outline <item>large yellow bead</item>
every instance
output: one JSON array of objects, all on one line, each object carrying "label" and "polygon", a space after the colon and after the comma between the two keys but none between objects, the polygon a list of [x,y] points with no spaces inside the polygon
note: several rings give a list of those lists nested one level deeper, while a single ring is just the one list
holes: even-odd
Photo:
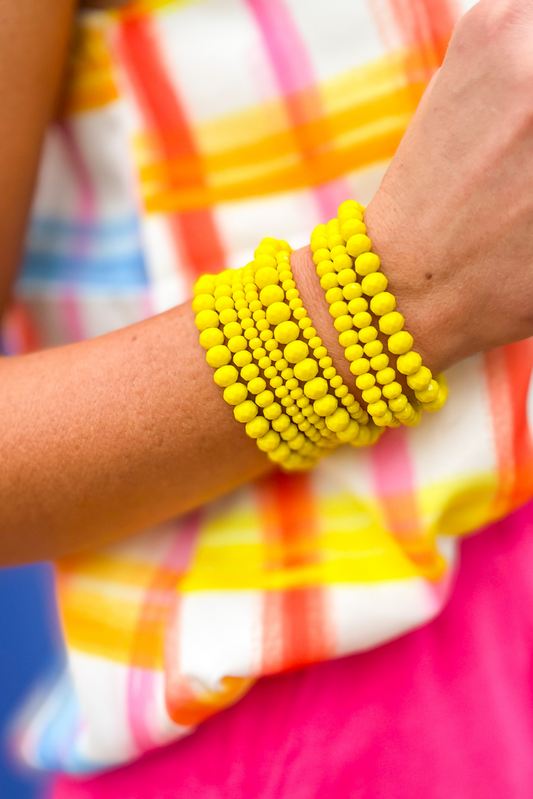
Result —
[{"label": "large yellow bead", "polygon": [[398,397],[402,392],[402,387],[400,383],[396,381],[394,381],[383,386],[382,391],[383,395],[388,399],[393,399]]},{"label": "large yellow bead", "polygon": [[388,284],[388,280],[383,273],[375,272],[364,277],[361,283],[363,292],[368,296],[372,297],[386,290]]},{"label": "large yellow bead", "polygon": [[[241,368],[252,362],[252,356],[250,352],[246,349],[236,350],[233,356],[233,361],[236,366]],[[228,342],[228,348],[231,349],[230,344],[232,342]]]},{"label": "large yellow bead", "polygon": [[341,346],[346,348],[358,343],[359,337],[357,331],[352,330],[342,332],[339,338],[339,342]]},{"label": "large yellow bead", "polygon": [[376,402],[371,403],[367,406],[367,410],[370,415],[374,417],[378,417],[383,415],[388,411],[388,407],[384,400],[381,399]]},{"label": "large yellow bead", "polygon": [[399,396],[393,399],[389,400],[389,407],[392,412],[398,413],[404,410],[408,402],[407,398],[404,394],[400,394]]},{"label": "large yellow bead", "polygon": [[389,292],[381,292],[372,298],[370,305],[373,313],[378,316],[382,316],[391,312],[396,308],[396,300],[393,294]]},{"label": "large yellow bead", "polygon": [[331,305],[339,301],[343,301],[343,295],[341,287],[335,287],[328,290],[325,295],[325,298],[328,304]]},{"label": "large yellow bead", "polygon": [[255,401],[258,406],[264,409],[268,408],[274,401],[274,396],[273,392],[267,389],[257,394]]},{"label": "large yellow bead", "polygon": [[318,373],[318,365],[315,359],[306,357],[295,364],[294,369],[294,374],[297,379],[303,381],[308,381],[314,378]]},{"label": "large yellow bead", "polygon": [[219,313],[220,322],[224,325],[229,324],[236,321],[238,317],[238,313],[232,309],[226,309]]},{"label": "large yellow bead", "polygon": [[202,310],[196,315],[195,319],[195,323],[198,330],[203,331],[210,328],[217,328],[219,325],[219,315],[213,310]]},{"label": "large yellow bead", "polygon": [[269,422],[264,418],[258,415],[256,418],[246,424],[246,431],[247,435],[251,438],[256,439],[265,435],[269,431],[270,427]]},{"label": "large yellow bead", "polygon": [[194,288],[194,295],[197,296],[201,294],[213,294],[215,289],[215,281],[213,275],[204,275],[195,282]]},{"label": "large yellow bead", "polygon": [[224,335],[227,339],[231,339],[233,337],[238,336],[242,334],[243,330],[242,326],[237,322],[232,322],[224,325]]},{"label": "large yellow bead", "polygon": [[192,307],[195,313],[205,310],[215,310],[215,299],[212,295],[208,294],[199,294],[193,299],[192,303]]},{"label": "large yellow bead", "polygon": [[326,260],[330,260],[330,252],[328,248],[323,248],[314,252],[313,257],[313,262],[317,265],[322,261]]},{"label": "large yellow bead", "polygon": [[242,350],[247,349],[248,344],[247,339],[243,336],[235,336],[229,340],[227,345],[231,352],[236,353]]},{"label": "large yellow bead", "polygon": [[276,325],[288,320],[291,318],[291,311],[289,305],[280,301],[276,301],[267,307],[266,314],[267,321],[271,324]]},{"label": "large yellow bead", "polygon": [[280,443],[281,439],[279,434],[273,430],[270,430],[263,436],[257,439],[257,445],[259,449],[265,452],[270,452],[276,449]]},{"label": "large yellow bead", "polygon": [[226,269],[216,275],[214,279],[215,283],[215,287],[223,286],[231,286],[235,274],[234,270]]},{"label": "large yellow bead", "polygon": [[323,377],[316,377],[306,383],[304,387],[304,392],[307,397],[313,400],[319,399],[325,396],[328,390],[328,383]]},{"label": "large yellow bead", "polygon": [[427,367],[421,366],[419,370],[414,374],[407,377],[407,382],[410,388],[416,391],[423,391],[428,387],[432,378],[432,373]]},{"label": "large yellow bead", "polygon": [[380,267],[380,259],[375,253],[369,252],[363,252],[355,259],[355,270],[359,275],[363,277],[378,271]]},{"label": "large yellow bead", "polygon": [[279,284],[279,277],[278,270],[272,266],[265,266],[256,271],[255,280],[257,287],[261,290],[267,286]]},{"label": "large yellow bead", "polygon": [[224,334],[220,329],[216,328],[208,328],[200,333],[200,337],[199,338],[201,346],[205,349],[210,349],[210,348],[224,343]]},{"label": "large yellow bead", "polygon": [[231,286],[223,284],[225,285],[220,285],[215,288],[214,295],[215,299],[226,298],[230,298],[232,294],[232,290]]},{"label": "large yellow bead", "polygon": [[405,322],[403,315],[396,311],[393,311],[382,316],[379,321],[379,327],[381,332],[387,335],[392,335],[401,331]]},{"label": "large yellow bead", "polygon": [[[271,421],[277,419],[281,415],[282,411],[282,407],[278,402],[273,402],[265,407],[264,408],[263,413],[266,418]],[[261,395],[258,395],[257,400]]]},{"label": "large yellow bead", "polygon": [[376,375],[377,382],[383,385],[390,384],[395,380],[396,374],[394,369],[390,366],[378,371]]},{"label": "large yellow bead", "polygon": [[336,274],[327,274],[320,278],[320,284],[322,288],[326,291],[338,285],[338,279]]},{"label": "large yellow bead", "polygon": [[375,386],[362,391],[362,399],[367,405],[375,403],[381,399],[382,393],[379,387]]},{"label": "large yellow bead", "polygon": [[359,358],[350,363],[350,371],[355,375],[361,375],[367,373],[370,369],[370,362],[365,358]]},{"label": "large yellow bead", "polygon": [[331,415],[326,417],[326,425],[329,430],[335,433],[341,432],[347,428],[350,422],[350,416],[348,412],[345,408],[339,407]]},{"label": "large yellow bead", "polygon": [[276,268],[277,264],[277,259],[273,254],[269,254],[266,250],[257,254],[254,259],[258,271],[263,268]]},{"label": "large yellow bead", "polygon": [[336,273],[335,266],[331,260],[325,260],[320,262],[316,269],[316,273],[320,279],[328,273]]},{"label": "large yellow bead", "polygon": [[280,433],[285,432],[289,427],[291,423],[290,417],[286,414],[282,413],[276,419],[272,421],[272,426],[274,430]]},{"label": "large yellow bead", "polygon": [[402,331],[394,333],[388,340],[387,344],[389,351],[397,355],[401,355],[409,352],[414,342],[412,335],[408,331]]},{"label": "large yellow bead", "polygon": [[238,378],[238,370],[232,365],[226,365],[217,369],[214,375],[214,380],[217,385],[224,388],[234,384]]},{"label": "large yellow bead", "polygon": [[327,393],[326,395],[315,401],[313,405],[314,412],[321,417],[327,417],[333,414],[337,410],[338,404],[337,398]]},{"label": "large yellow bead", "polygon": [[223,296],[216,299],[215,304],[215,310],[220,313],[225,310],[232,309],[234,308],[234,301],[231,297],[227,296]]},{"label": "large yellow bead", "polygon": [[209,365],[215,368],[217,368],[230,363],[232,355],[229,349],[224,345],[216,345],[208,350],[206,353],[206,360]]},{"label": "large yellow bead", "polygon": [[242,423],[246,423],[249,422],[257,416],[258,408],[254,402],[250,400],[245,400],[234,407],[234,415],[236,420]]},{"label": "large yellow bead", "polygon": [[299,329],[296,323],[289,321],[284,321],[277,325],[274,331],[274,336],[277,341],[282,344],[287,344],[299,338]]},{"label": "large yellow bead", "polygon": [[231,405],[237,405],[243,402],[248,397],[248,391],[245,385],[241,383],[235,383],[225,388],[223,396],[226,402]]},{"label": "large yellow bead", "polygon": [[255,395],[260,393],[266,389],[266,384],[265,380],[261,377],[256,377],[248,382],[247,387],[251,394]]},{"label": "large yellow bead", "polygon": [[247,382],[253,379],[259,375],[259,367],[255,363],[250,363],[246,365],[241,369],[241,378]]},{"label": "large yellow bead", "polygon": [[333,259],[333,265],[336,272],[340,274],[344,270],[352,268],[353,262],[349,255],[345,252],[334,257]]},{"label": "large yellow bead", "polygon": [[422,358],[417,352],[411,351],[401,355],[397,360],[397,368],[400,373],[406,375],[411,375],[416,373],[420,368],[422,364]]},{"label": "large yellow bead", "polygon": [[360,212],[364,211],[364,207],[352,198],[343,202],[338,208],[338,216],[351,213],[355,211]]},{"label": "large yellow bead", "polygon": [[265,287],[260,291],[260,301],[266,308],[274,303],[283,301],[284,297],[284,292],[282,288],[278,285],[271,284]]},{"label": "large yellow bead", "polygon": [[[361,233],[357,233],[349,238],[346,244],[347,251],[352,257],[357,259],[361,254],[369,252],[372,245],[369,237]],[[357,262],[356,264],[356,272],[357,270]]]},{"label": "large yellow bead", "polygon": [[306,359],[309,353],[309,347],[307,343],[299,340],[297,340],[288,344],[284,349],[284,358],[290,363],[296,364]]},{"label": "large yellow bead", "polygon": [[346,220],[341,226],[340,229],[341,237],[347,242],[354,236],[358,234],[366,234],[367,229],[365,224],[361,221],[360,221],[355,218]]}]

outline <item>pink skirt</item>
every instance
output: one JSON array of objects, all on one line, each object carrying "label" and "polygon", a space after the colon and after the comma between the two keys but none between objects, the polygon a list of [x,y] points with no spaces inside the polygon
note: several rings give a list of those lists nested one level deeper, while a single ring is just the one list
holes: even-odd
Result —
[{"label": "pink skirt", "polygon": [[533,501],[506,519],[464,542],[458,579],[449,605],[434,623],[370,652],[260,681],[242,701],[202,725],[191,737],[147,756],[135,764],[85,781],[60,778],[53,799],[298,799],[350,797],[361,799],[530,799],[533,795]]}]

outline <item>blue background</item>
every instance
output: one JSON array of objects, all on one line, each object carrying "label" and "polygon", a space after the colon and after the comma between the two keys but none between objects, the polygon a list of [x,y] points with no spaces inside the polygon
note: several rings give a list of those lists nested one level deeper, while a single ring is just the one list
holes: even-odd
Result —
[{"label": "blue background", "polygon": [[47,672],[59,659],[60,646],[59,629],[54,606],[51,567],[43,563],[19,568],[0,570],[0,799],[45,799],[50,793],[50,781],[47,776],[26,770],[14,762],[9,750],[7,736],[7,726],[39,676]]}]

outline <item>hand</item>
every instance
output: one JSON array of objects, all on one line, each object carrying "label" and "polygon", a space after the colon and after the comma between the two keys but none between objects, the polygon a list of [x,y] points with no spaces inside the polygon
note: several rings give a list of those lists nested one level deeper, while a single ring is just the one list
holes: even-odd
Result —
[{"label": "hand", "polygon": [[365,213],[365,222],[407,325],[415,338],[415,345],[433,370],[441,370],[470,355],[533,335],[533,3],[529,0],[481,0],[457,25],[443,66],[432,81],[376,195]]}]

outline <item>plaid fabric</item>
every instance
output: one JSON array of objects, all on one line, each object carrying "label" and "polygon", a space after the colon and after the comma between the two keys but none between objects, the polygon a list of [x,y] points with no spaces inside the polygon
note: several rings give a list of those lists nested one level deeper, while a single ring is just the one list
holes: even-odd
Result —
[{"label": "plaid fabric", "polygon": [[[4,347],[14,353],[103,334],[185,301],[198,274],[245,263],[263,234],[288,239],[295,248],[305,243],[313,226],[334,215],[339,202],[353,196],[365,203],[371,198],[432,74],[441,62],[453,25],[463,6],[451,0],[139,0],[117,14],[88,14],[82,19],[64,120],[49,131],[16,300],[4,331]],[[342,448],[305,475],[277,475],[243,488],[178,520],[92,554],[64,559],[58,566],[58,593],[69,656],[69,671],[19,730],[19,747],[34,765],[81,773],[121,763],[189,732],[201,720],[239,698],[259,676],[366,649],[430,620],[444,604],[457,555],[456,537],[504,515],[533,494],[533,452],[527,421],[527,401],[533,354],[529,341],[460,363],[449,372],[450,400],[443,412],[425,419],[420,428],[391,430],[369,452]]]}]

